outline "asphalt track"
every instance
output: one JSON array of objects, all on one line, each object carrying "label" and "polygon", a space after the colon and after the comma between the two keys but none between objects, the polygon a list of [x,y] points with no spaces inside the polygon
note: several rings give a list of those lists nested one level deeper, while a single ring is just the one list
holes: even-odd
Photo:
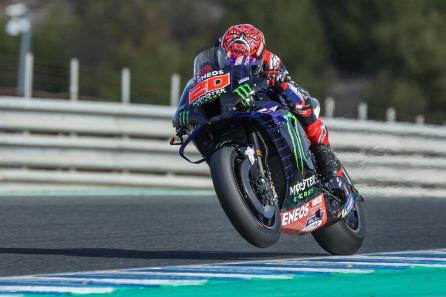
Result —
[{"label": "asphalt track", "polygon": [[[146,196],[28,197],[3,197],[0,201],[0,216],[2,220],[0,227],[0,276],[7,276],[29,274],[78,271],[202,263],[225,261],[237,261],[327,255],[310,236],[296,237],[283,235],[276,245],[267,249],[258,249],[251,246],[238,235],[225,216],[215,196],[203,197],[177,196],[154,197]],[[387,251],[413,250],[446,247],[446,199],[430,198],[415,199],[397,198],[391,199],[369,198],[366,203],[366,210],[368,234],[360,253]]]}]

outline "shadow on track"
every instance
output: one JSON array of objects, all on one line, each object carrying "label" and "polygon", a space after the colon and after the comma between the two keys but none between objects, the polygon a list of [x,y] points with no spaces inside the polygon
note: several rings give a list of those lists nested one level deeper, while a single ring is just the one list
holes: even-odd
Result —
[{"label": "shadow on track", "polygon": [[176,250],[166,251],[147,251],[120,249],[92,248],[53,249],[40,248],[0,248],[0,254],[42,255],[56,255],[82,257],[114,258],[133,259],[165,259],[188,260],[250,260],[262,258],[287,257],[302,257],[319,256],[323,254],[295,253],[263,252],[237,252],[215,251],[181,251]]}]

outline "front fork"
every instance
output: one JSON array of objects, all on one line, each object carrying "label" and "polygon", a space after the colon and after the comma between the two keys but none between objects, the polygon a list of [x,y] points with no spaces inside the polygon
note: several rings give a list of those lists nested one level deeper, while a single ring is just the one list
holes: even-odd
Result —
[{"label": "front fork", "polygon": [[261,151],[257,133],[252,129],[248,129],[248,139],[250,143],[254,145],[254,154],[257,162],[259,173],[258,186],[259,188],[257,189],[268,202],[268,204],[273,205],[277,205],[278,201],[278,196],[273,183],[271,173],[264,168],[262,158],[262,151]]},{"label": "front fork", "polygon": [[257,134],[254,130],[250,129],[248,131],[248,139],[250,143],[254,144],[254,148],[255,156],[257,160],[258,165],[260,174],[263,176],[266,176],[266,172],[265,172],[262,160],[262,152],[261,152]]}]

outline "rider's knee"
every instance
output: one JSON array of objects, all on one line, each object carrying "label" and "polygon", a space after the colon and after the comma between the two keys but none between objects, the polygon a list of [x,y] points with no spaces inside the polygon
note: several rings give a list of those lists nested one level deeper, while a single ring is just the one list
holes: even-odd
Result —
[{"label": "rider's knee", "polygon": [[314,114],[317,120],[319,118],[320,110],[320,104],[318,100],[316,98],[312,97],[311,99],[310,97],[310,104]]}]

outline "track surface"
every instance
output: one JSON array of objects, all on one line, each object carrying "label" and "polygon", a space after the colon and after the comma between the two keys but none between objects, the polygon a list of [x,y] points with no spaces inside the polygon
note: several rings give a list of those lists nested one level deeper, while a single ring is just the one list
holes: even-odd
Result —
[{"label": "track surface", "polygon": [[[219,205],[216,197],[106,197],[90,196],[86,197],[1,197],[0,214],[2,221],[0,228],[0,276],[28,274],[171,265],[212,262],[229,260],[234,261],[275,258],[326,255],[310,236],[300,237],[282,236],[279,242],[271,248],[260,250],[243,241],[230,224]],[[368,198],[366,205],[368,234],[361,252],[411,250],[446,247],[446,199],[390,199]]]}]

